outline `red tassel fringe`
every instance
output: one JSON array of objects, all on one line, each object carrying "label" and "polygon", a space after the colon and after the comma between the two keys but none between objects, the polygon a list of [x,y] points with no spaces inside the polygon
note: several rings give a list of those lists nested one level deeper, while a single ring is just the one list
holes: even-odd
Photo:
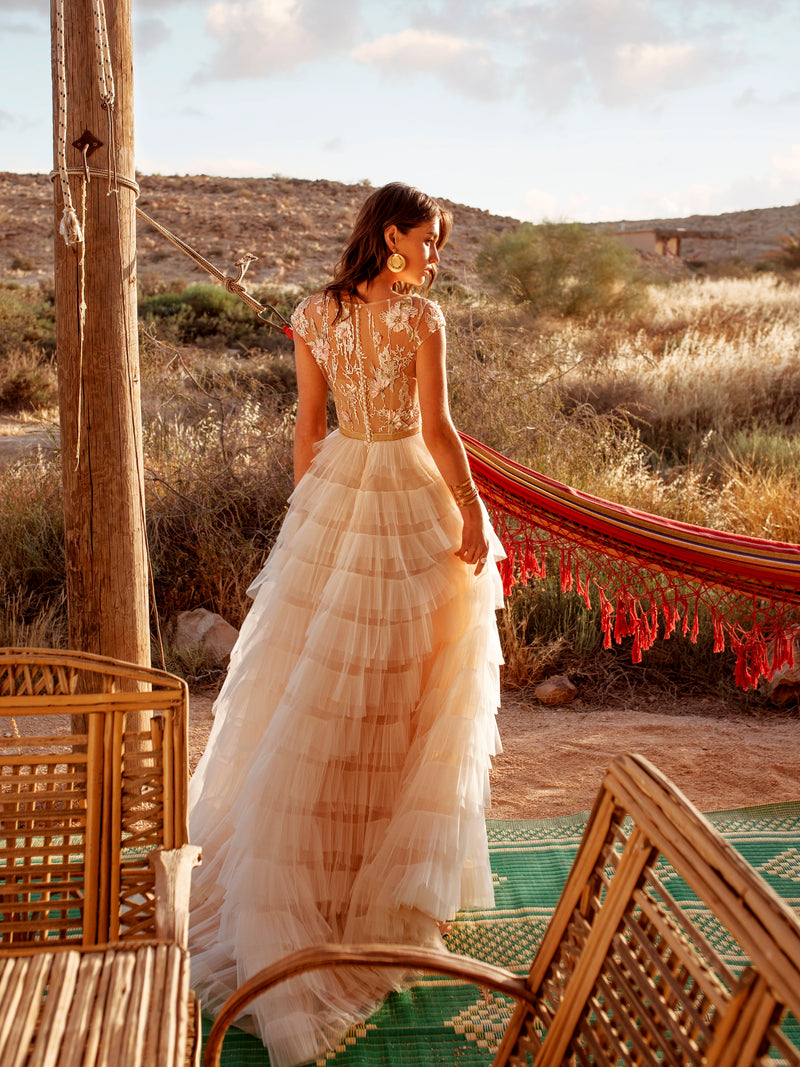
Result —
[{"label": "red tassel fringe", "polygon": [[612,504],[578,492],[517,465],[463,434],[473,474],[508,556],[499,566],[506,595],[514,585],[545,577],[548,552],[557,553],[562,591],[575,590],[590,608],[592,591],[598,596],[604,648],[632,637],[632,659],[638,663],[660,634],[668,639],[678,628],[694,642],[698,635],[700,606],[708,610],[714,627],[714,652],[730,648],[736,656],[735,681],[742,688],[756,687],[760,678],[770,679],[781,668],[795,665],[795,639],[800,645],[800,546],[737,536],[674,522]]}]

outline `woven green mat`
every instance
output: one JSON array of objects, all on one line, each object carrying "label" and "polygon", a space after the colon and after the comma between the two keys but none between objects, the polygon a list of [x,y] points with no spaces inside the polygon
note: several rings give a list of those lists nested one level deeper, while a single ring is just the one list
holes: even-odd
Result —
[{"label": "woven green mat", "polygon": [[[566,880],[588,816],[584,813],[575,816],[539,821],[489,821],[487,825],[495,892],[495,909],[460,913],[447,943],[452,951],[491,962],[525,974]],[[474,987],[430,975],[401,993],[392,995],[366,1023],[350,1032],[340,1047],[317,1061],[318,1067],[482,1067],[489,1064],[510,1016],[510,1001],[492,993],[487,1002]],[[707,817],[789,905],[800,911],[800,802],[712,813]],[[265,1067],[270,1061],[259,1040],[232,1028],[226,1038],[222,1061],[225,1067]],[[683,884],[670,886],[714,943],[715,923],[707,911]],[[736,973],[747,962],[720,929],[714,948]],[[791,1019],[786,1026],[788,1036],[800,1046],[800,1027]],[[211,1023],[203,1021],[206,1034]]]}]

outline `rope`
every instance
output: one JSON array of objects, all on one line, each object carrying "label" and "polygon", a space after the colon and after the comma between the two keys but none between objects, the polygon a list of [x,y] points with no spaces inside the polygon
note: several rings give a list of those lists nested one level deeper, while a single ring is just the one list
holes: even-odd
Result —
[{"label": "rope", "polygon": [[65,23],[64,0],[56,0],[56,70],[58,99],[57,116],[58,127],[57,174],[60,182],[64,206],[59,231],[68,246],[73,247],[83,243],[83,234],[72,199],[66,157],[67,121],[67,99],[64,28]]},{"label": "rope", "polygon": [[[82,420],[84,389],[83,384],[83,373],[85,338],[85,327],[87,307],[86,300],[86,242],[82,239],[80,243],[80,253],[78,263],[79,317],[79,353],[78,386],[77,426],[75,460],[75,471],[78,471],[80,464],[82,437]],[[87,191],[88,181],[83,180],[81,187],[81,229],[85,235]]]},{"label": "rope", "polygon": [[[69,167],[65,168],[65,173],[69,175],[94,176],[112,179],[112,171],[104,169],[88,166],[84,167]],[[131,190],[137,198],[140,194],[140,186],[136,181],[119,174],[114,169],[113,178],[117,185]],[[60,175],[60,169],[49,173],[50,180],[53,180]]]},{"label": "rope", "polygon": [[102,0],[93,0],[93,14],[95,47],[100,95],[104,108],[111,110],[115,104],[115,89],[104,4]]},{"label": "rope", "polygon": [[[291,326],[276,308],[269,304],[262,304],[249,293],[242,283],[244,277],[251,263],[259,258],[251,253],[246,253],[235,263],[238,273],[233,277],[225,274],[198,251],[159,222],[137,207],[136,211],[139,216],[170,241],[203,269],[222,284],[256,313],[265,324],[278,330],[291,339],[293,335]],[[92,176],[112,178],[112,171],[88,166],[68,168],[64,166],[63,175],[80,175],[87,179]],[[141,190],[139,184],[134,180],[118,174],[114,168],[113,179],[115,185],[130,189],[138,199]],[[51,171],[49,176],[51,180],[62,176],[62,169]],[[268,311],[280,321],[274,321],[265,316]]]},{"label": "rope", "polygon": [[[248,293],[242,282],[250,264],[259,258],[251,253],[245,253],[235,264],[238,272],[235,277],[227,276],[189,244],[137,207],[137,215],[146,221],[209,274],[223,284],[227,290],[238,297],[255,312],[260,319],[268,325],[279,330],[291,339],[292,333],[290,324],[272,305],[260,303]],[[272,321],[264,316],[267,311],[278,317],[279,322]]]},{"label": "rope", "polygon": [[115,99],[115,87],[106,19],[104,0],[93,0],[93,22],[98,83],[101,103],[108,116],[108,155],[110,164],[107,196],[118,191],[116,164]]}]

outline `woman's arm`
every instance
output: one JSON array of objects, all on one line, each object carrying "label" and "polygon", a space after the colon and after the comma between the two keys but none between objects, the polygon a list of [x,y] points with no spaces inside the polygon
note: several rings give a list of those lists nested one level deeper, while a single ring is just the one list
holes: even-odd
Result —
[{"label": "woman's arm", "polygon": [[[459,485],[471,478],[465,450],[451,419],[448,400],[446,374],[446,349],[445,332],[443,327],[434,333],[417,349],[416,370],[423,439],[443,477],[449,486]],[[483,514],[478,501],[474,500],[471,504],[460,508],[463,521],[462,540],[456,555],[467,564],[477,564],[475,574],[480,574],[484,566],[480,561],[487,556],[489,546],[483,524]]]},{"label": "woman's arm", "polygon": [[325,437],[327,426],[326,414],[327,394],[327,383],[308,346],[295,332],[294,343],[298,390],[298,406],[294,439],[294,480],[296,486],[308,469],[314,456],[314,445]]}]

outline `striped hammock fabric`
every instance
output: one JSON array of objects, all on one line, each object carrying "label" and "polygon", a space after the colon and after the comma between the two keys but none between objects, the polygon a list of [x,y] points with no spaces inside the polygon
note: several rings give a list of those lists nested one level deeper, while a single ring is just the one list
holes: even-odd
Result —
[{"label": "striped hammock fabric", "polygon": [[668,638],[678,627],[696,641],[700,607],[707,608],[714,625],[715,652],[729,646],[736,655],[736,683],[743,688],[755,687],[760,679],[794,663],[794,638],[800,639],[800,546],[715,531],[663,518],[612,503],[571,488],[513,461],[462,433],[473,475],[508,555],[501,567],[505,590],[546,574],[548,550],[560,559],[561,590],[575,589],[590,607],[593,589],[599,601],[605,648],[627,637],[633,637],[632,658],[637,663],[660,634]]}]

